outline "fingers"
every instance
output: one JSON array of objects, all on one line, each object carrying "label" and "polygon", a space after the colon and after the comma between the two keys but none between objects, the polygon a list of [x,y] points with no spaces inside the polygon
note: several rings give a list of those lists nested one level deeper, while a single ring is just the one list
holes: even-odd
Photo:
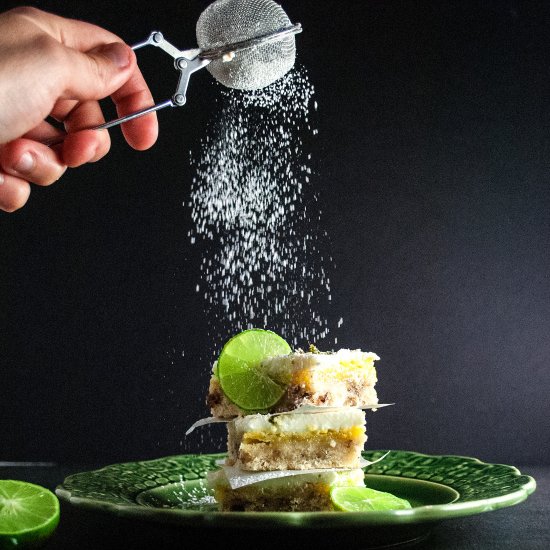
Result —
[{"label": "fingers", "polygon": [[[81,53],[71,49],[75,64],[80,64],[79,78],[74,78],[75,72],[70,71],[67,80],[67,89],[63,96],[68,99],[56,104],[52,115],[61,120],[72,120],[77,114],[73,109],[75,99],[82,101],[96,99],[111,95],[116,106],[118,115],[123,116],[154,105],[153,97],[135,61],[135,55],[129,47],[120,43],[113,43],[87,53]],[[126,140],[130,146],[138,150],[148,149],[156,142],[158,135],[158,124],[155,112],[122,124],[122,130]],[[74,127],[79,129],[92,127],[105,121],[95,122],[94,118],[84,116],[92,111],[88,108],[78,112],[78,124]],[[126,75],[126,70],[118,71],[116,79],[113,75],[113,67],[123,68],[127,61],[133,70],[130,76]],[[81,78],[82,74],[91,75],[89,79]]]},{"label": "fingers", "polygon": [[[40,185],[49,185],[58,180],[66,170],[67,166],[74,167],[89,162],[94,162],[106,154],[110,146],[110,140],[106,130],[99,131],[93,130],[78,131],[67,136],[63,144],[57,147],[57,151],[38,142],[58,136],[61,132],[46,122],[27,133],[25,137],[0,146],[0,209],[8,212],[12,212],[22,207],[27,201],[30,194],[30,182]],[[99,125],[102,118],[101,111],[96,102],[88,102],[75,108],[75,118],[67,126],[78,126],[80,117],[92,116]],[[90,111],[89,116],[85,111]]]},{"label": "fingers", "polygon": [[88,129],[101,124],[105,121],[100,105],[95,101],[86,101],[73,107],[64,121],[65,128],[68,134],[60,148],[60,153],[64,163],[70,167],[76,167],[89,162],[95,162],[107,154],[111,144],[108,130],[90,130]]},{"label": "fingers", "polygon": [[[135,56],[131,48],[125,45],[126,51],[120,47],[123,41],[116,35],[98,26],[78,20],[64,18],[32,8],[22,8],[44,31],[75,53],[88,52],[80,55],[80,67],[85,71],[91,72],[93,78],[82,80],[76,66],[67,77],[69,98],[78,100],[99,99],[111,95],[117,107],[117,111],[120,117],[151,106],[155,103],[149,89],[135,61]],[[153,146],[158,136],[158,125],[156,112],[123,124],[122,130],[129,145],[138,150],[143,150]],[[130,60],[130,68],[124,83],[114,81],[109,68],[103,65],[106,57],[116,66],[125,67],[126,55]],[[84,56],[91,57],[87,61]]]},{"label": "fingers", "polygon": [[[123,116],[153,106],[154,102],[152,95],[135,61],[135,56],[131,48],[133,71],[130,77],[121,85],[109,93],[116,106],[118,115]],[[149,148],[156,142],[158,135],[158,123],[156,113],[152,113],[122,124],[122,131],[129,145],[138,150],[144,150]],[[103,55],[104,50],[92,54],[92,58]],[[109,45],[114,47],[117,43]]]},{"label": "fingers", "polygon": [[[112,96],[120,116],[152,106],[153,98],[136,62],[135,53],[118,36],[93,24],[61,17],[33,8],[24,7],[12,10],[3,16],[10,31],[9,35],[15,52],[10,58],[9,72],[19,75],[17,79],[0,79],[0,95],[12,101],[5,120],[0,120],[0,142],[7,142],[21,136],[42,121],[57,104],[97,100]],[[124,124],[122,129],[128,143],[136,149],[143,150],[153,145],[158,135],[157,115],[153,113]],[[30,90],[24,102],[20,101],[21,88]],[[90,122],[79,127],[89,127],[94,125]],[[41,82],[41,88],[36,88],[36,82]]]},{"label": "fingers", "polygon": [[25,205],[30,194],[30,186],[28,182],[24,180],[4,173],[0,170],[0,209],[7,212],[13,212]]},{"label": "fingers", "polygon": [[[0,25],[3,30],[0,51],[0,95],[3,107],[0,120],[0,143],[5,143],[19,137],[34,127],[50,113],[55,102],[62,98],[79,100],[98,99],[109,96],[131,78],[136,69],[135,55],[132,50],[113,34],[94,26],[50,15],[32,8],[19,8],[0,15]],[[88,53],[84,53],[70,44],[82,44]],[[74,38],[80,31],[83,36],[79,41]]]},{"label": "fingers", "polygon": [[109,96],[124,85],[133,74],[136,66],[135,54],[130,47],[121,42],[112,42],[98,47],[88,52],[83,52],[70,48],[63,48],[63,52],[66,58],[59,63],[63,75],[62,84],[65,89],[61,91],[60,96],[69,99],[77,99],[81,101],[93,99],[99,99]]},{"label": "fingers", "polygon": [[0,169],[5,175],[10,176],[16,179],[34,183],[40,185],[50,185],[59,179],[65,171],[67,167],[60,159],[54,150],[42,144],[32,140],[21,138],[0,147]]},{"label": "fingers", "polygon": [[[129,81],[112,96],[117,108],[118,115],[123,116],[154,105],[152,96],[139,70]],[[124,136],[128,144],[136,150],[144,150],[150,148],[156,141],[158,137],[158,121],[156,113],[152,113],[137,118],[122,124],[121,128]]]},{"label": "fingers", "polygon": [[46,121],[43,121],[34,128],[22,136],[24,138],[36,141],[43,142],[62,136],[64,133],[56,128],[52,125]]},{"label": "fingers", "polygon": [[95,162],[104,156],[108,151],[110,147],[110,140],[107,130],[84,130],[68,134],[60,147],[60,154],[64,162],[67,166],[72,168],[77,167],[89,162]]},{"label": "fingers", "polygon": [[[0,78],[0,94],[6,107],[0,120],[0,209],[12,211],[22,206],[28,198],[30,191],[29,182],[47,186],[60,178],[67,168],[98,160],[106,154],[111,146],[108,131],[87,130],[105,122],[98,100],[111,95],[120,117],[154,105],[152,95],[137,65],[134,52],[118,36],[92,24],[60,17],[32,8],[18,8],[0,16],[4,25],[9,29],[5,43],[12,48],[6,58],[4,72],[17,78]],[[123,124],[122,130],[128,143],[135,149],[142,150],[151,147],[158,137],[158,126],[156,114],[152,113]],[[62,144],[50,148],[42,143],[62,133],[43,120],[49,115],[63,121],[68,134]]]},{"label": "fingers", "polygon": [[[24,169],[29,160],[24,156],[30,152],[30,147],[26,148],[21,144],[11,144],[8,146],[0,146],[0,209],[9,212],[14,212],[25,205],[29,197],[31,189],[28,179],[32,177],[33,169],[29,171]],[[34,145],[35,140],[43,141],[59,136],[61,132],[48,123],[44,121],[24,136]],[[48,168],[44,174],[36,178],[40,183],[48,183],[48,174],[50,179],[54,179],[65,170],[61,167],[53,170]],[[8,173],[2,167],[3,163],[8,167]],[[39,166],[41,162],[37,162],[34,167]],[[35,160],[31,160],[31,166]]]}]

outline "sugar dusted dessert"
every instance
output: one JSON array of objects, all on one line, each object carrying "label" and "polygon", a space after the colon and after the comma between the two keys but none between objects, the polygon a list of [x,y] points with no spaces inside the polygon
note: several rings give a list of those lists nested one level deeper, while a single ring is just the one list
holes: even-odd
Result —
[{"label": "sugar dusted dessert", "polygon": [[[312,345],[307,352],[297,350],[288,354],[269,357],[263,360],[259,366],[266,376],[280,384],[285,388],[281,399],[266,412],[277,412],[290,411],[304,405],[334,407],[347,407],[370,408],[378,403],[375,385],[378,379],[374,362],[380,359],[377,354],[356,349],[343,349],[333,352],[320,352]],[[223,391],[214,366],[207,397],[207,403],[213,416],[220,418],[231,418],[249,413],[230,400]]]},{"label": "sugar dusted dessert", "polygon": [[213,416],[199,421],[193,426],[222,421],[227,427],[227,455],[218,469],[209,473],[207,480],[221,511],[327,511],[336,509],[330,495],[336,487],[364,488],[364,466],[369,464],[362,456],[366,435],[365,409],[380,408],[375,388],[377,378],[375,362],[380,358],[374,353],[351,348],[322,353],[312,345],[307,352],[300,349],[294,350],[277,334],[264,329],[248,329],[234,336],[226,342],[213,368],[206,401]]},{"label": "sugar dusted dessert", "polygon": [[361,453],[367,438],[365,432],[365,413],[361,409],[347,407],[309,412],[300,412],[269,415],[257,414],[236,418],[228,423],[228,452],[227,465],[236,466],[246,471],[301,470],[320,468],[359,468]]}]

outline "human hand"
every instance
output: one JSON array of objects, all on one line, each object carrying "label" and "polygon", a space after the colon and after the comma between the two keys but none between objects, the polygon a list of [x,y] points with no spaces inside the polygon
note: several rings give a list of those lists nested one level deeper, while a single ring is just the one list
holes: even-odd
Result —
[{"label": "human hand", "polygon": [[[16,8],[0,15],[0,209],[11,212],[20,208],[27,202],[31,189],[29,184],[48,185],[58,180],[68,167],[74,167],[99,160],[110,150],[110,138],[107,130],[85,130],[105,122],[98,100],[111,96],[120,116],[154,105],[153,98],[137,65],[134,53],[119,37],[100,27],[81,21],[63,18],[34,8]],[[122,130],[128,144],[135,149],[144,150],[152,146],[157,139],[158,127],[156,114],[152,113],[122,124]],[[61,144],[49,148],[41,142],[64,134],[47,121],[48,116],[63,123],[68,135]]]}]

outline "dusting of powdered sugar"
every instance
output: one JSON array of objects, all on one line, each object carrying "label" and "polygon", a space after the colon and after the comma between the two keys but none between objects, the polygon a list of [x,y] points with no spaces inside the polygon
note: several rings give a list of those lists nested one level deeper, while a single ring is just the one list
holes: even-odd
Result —
[{"label": "dusting of powdered sugar", "polygon": [[331,297],[329,272],[333,264],[327,234],[322,228],[322,216],[313,179],[311,143],[317,132],[312,117],[317,111],[314,89],[304,68],[297,66],[273,84],[259,91],[221,90],[218,107],[196,154],[192,154],[191,161],[195,171],[189,204],[193,225],[189,235],[191,243],[202,248],[202,262],[195,290],[203,296],[214,354],[218,354],[225,340],[241,330],[255,327],[273,329],[294,346],[328,341],[329,325],[326,316]]}]

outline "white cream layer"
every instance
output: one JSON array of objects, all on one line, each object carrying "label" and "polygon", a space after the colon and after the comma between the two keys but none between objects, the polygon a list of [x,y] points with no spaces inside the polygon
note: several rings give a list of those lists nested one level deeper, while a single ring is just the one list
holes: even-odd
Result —
[{"label": "white cream layer", "polygon": [[278,378],[280,374],[293,372],[293,370],[323,368],[337,368],[343,365],[349,366],[354,365],[361,366],[372,363],[380,358],[376,353],[370,352],[365,352],[359,349],[350,349],[344,348],[334,352],[324,353],[315,353],[299,351],[293,352],[289,354],[271,357],[264,360],[261,365],[269,373],[273,374]]},{"label": "white cream layer", "polygon": [[[325,407],[306,405],[292,411],[288,411],[266,415],[264,416],[275,416],[293,414],[317,414],[329,411],[339,410],[339,407]],[[233,419],[220,418],[214,417],[207,417],[198,420],[189,427],[185,434],[187,436],[198,427],[216,423],[228,423],[233,421]],[[393,403],[383,404],[373,403],[363,407],[366,409],[376,410],[376,409],[393,405]]]},{"label": "white cream layer", "polygon": [[[381,359],[375,352],[366,352],[359,349],[353,349],[343,348],[333,352],[316,353],[306,352],[299,350],[286,355],[280,355],[267,358],[261,363],[261,367],[265,368],[267,372],[276,375],[288,374],[294,370],[320,368],[335,368],[342,365],[349,365],[353,364],[362,365],[371,363]],[[216,372],[217,360],[212,365],[212,371]]]},{"label": "white cream layer", "polygon": [[260,432],[273,434],[282,433],[303,433],[333,430],[338,431],[344,429],[365,425],[365,412],[359,408],[344,407],[340,408],[333,408],[326,412],[318,412],[314,414],[292,413],[277,415],[268,415],[256,414],[238,418],[232,421],[237,433]]},{"label": "white cream layer", "polygon": [[300,485],[306,482],[323,483],[330,486],[335,485],[348,485],[359,486],[363,484],[364,476],[364,471],[360,469],[324,469],[302,470],[271,471],[265,472],[246,472],[235,467],[223,466],[222,469],[208,474],[209,482],[214,484],[225,479],[232,489],[237,489],[241,487],[258,483],[268,484],[272,487],[280,485],[286,487],[294,485]]}]

